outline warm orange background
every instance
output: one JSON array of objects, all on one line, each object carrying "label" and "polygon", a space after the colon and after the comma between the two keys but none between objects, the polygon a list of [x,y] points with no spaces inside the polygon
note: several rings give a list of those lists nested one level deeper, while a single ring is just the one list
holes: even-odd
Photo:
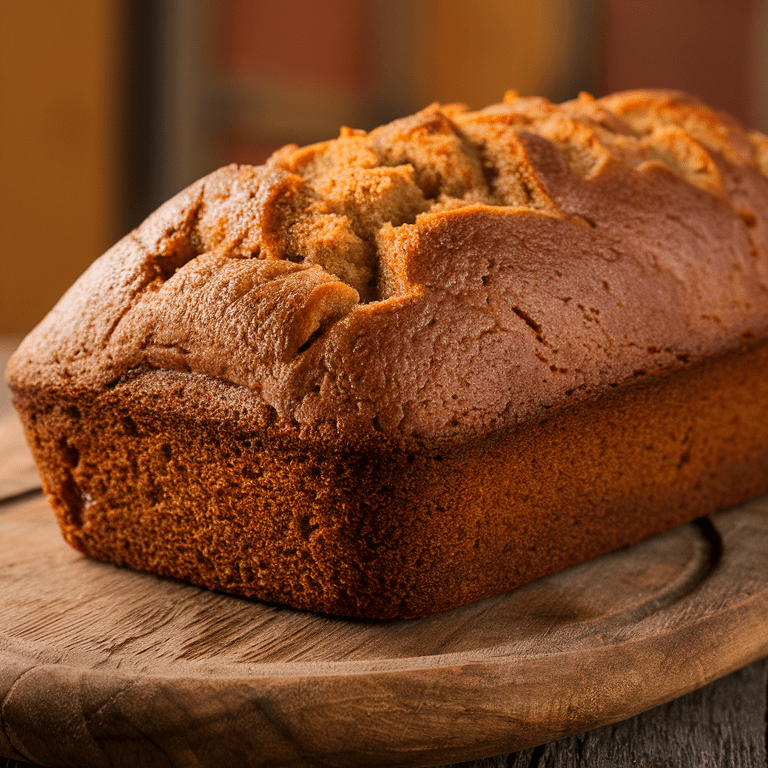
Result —
[{"label": "warm orange background", "polygon": [[[261,162],[270,151],[289,140],[304,143],[331,137],[342,123],[366,129],[435,101],[463,101],[475,108],[499,99],[507,88],[561,100],[584,88],[599,93],[630,87],[665,86],[682,88],[760,128],[768,130],[768,2],[760,0],[386,0],[154,0],[155,15],[169,14],[187,24],[167,23],[159,33],[170,57],[157,74],[166,89],[160,108],[127,97],[136,30],[124,24],[131,0],[29,0],[5,3],[0,28],[0,258],[0,335],[29,331],[87,265],[160,200],[216,165],[232,161]],[[142,155],[141,137],[156,131],[160,156]],[[143,181],[134,171],[148,157],[156,178]],[[145,133],[132,133],[142,119]]]},{"label": "warm orange background", "polygon": [[63,291],[118,234],[116,225],[121,189],[119,153],[119,90],[115,87],[118,50],[118,3],[94,0],[71,2],[28,0],[4,3],[0,25],[0,192],[0,333],[27,331],[42,317]]}]

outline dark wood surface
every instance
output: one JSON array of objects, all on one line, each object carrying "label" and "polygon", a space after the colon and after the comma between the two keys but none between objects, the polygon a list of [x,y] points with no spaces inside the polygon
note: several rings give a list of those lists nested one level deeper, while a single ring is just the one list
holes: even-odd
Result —
[{"label": "dark wood surface", "polygon": [[[707,767],[762,768],[768,764],[766,757],[766,726],[768,678],[768,658],[669,703],[621,722],[525,751],[457,764],[451,768],[529,768],[697,768]],[[0,757],[0,768],[26,768],[30,763]]]},{"label": "dark wood surface", "polygon": [[[524,751],[456,764],[451,768],[583,768],[700,768],[704,766],[743,768],[762,768],[768,765],[766,757],[766,732],[768,676],[767,658],[680,698],[624,721]],[[36,764],[0,757],[0,768],[25,768]]]},{"label": "dark wood surface", "polygon": [[[0,768],[26,764],[24,758],[52,765],[224,765],[299,764],[350,765],[396,764],[437,765],[441,754],[456,759],[506,753],[465,764],[476,766],[766,766],[767,660],[756,662],[711,684],[706,683],[768,652],[768,497],[494,599],[418,622],[349,622],[266,606],[86,560],[64,545],[43,496],[6,492],[0,514],[0,718]],[[23,452],[6,431],[0,446],[18,461]],[[582,734],[552,741],[555,736],[578,731]]]}]

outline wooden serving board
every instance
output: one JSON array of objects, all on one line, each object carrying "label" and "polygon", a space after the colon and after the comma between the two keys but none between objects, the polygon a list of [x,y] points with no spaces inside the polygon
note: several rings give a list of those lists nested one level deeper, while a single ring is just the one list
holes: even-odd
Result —
[{"label": "wooden serving board", "polygon": [[403,622],[351,621],[310,614],[220,594],[87,560],[63,543],[48,503],[40,495],[10,498],[0,506],[0,755],[50,765],[83,766],[402,765],[428,766],[516,751],[622,719],[693,690],[768,653],[768,496],[497,597],[426,619]]}]

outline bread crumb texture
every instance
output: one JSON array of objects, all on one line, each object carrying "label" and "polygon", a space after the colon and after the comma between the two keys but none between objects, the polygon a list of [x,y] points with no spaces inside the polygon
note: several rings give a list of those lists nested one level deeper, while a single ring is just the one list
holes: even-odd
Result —
[{"label": "bread crumb texture", "polygon": [[734,348],[768,333],[768,139],[682,93],[637,90],[595,100],[586,93],[565,104],[507,94],[501,103],[473,113],[460,105],[434,106],[369,132],[344,128],[338,138],[306,147],[284,146],[261,167],[231,166],[220,169],[176,196],[93,265],[19,349],[7,372],[13,387],[106,388],[151,369],[196,373],[248,388],[286,426],[303,435],[321,437],[378,433],[403,442],[482,435],[627,381],[682,367],[703,356]]}]

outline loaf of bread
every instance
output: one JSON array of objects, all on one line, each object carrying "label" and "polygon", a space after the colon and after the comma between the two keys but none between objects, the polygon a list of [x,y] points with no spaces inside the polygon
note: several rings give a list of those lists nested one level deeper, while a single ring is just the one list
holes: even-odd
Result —
[{"label": "loaf of bread", "polygon": [[768,138],[678,92],[636,91],[595,99],[585,94],[563,105],[513,95],[482,111],[436,105],[368,133],[344,128],[337,139],[303,148],[287,145],[260,167],[226,166],[183,191],[94,263],[19,348],[6,373],[46,490],[68,543],[92,557],[237,594],[332,614],[379,618],[423,616],[496,594],[768,491]]}]

